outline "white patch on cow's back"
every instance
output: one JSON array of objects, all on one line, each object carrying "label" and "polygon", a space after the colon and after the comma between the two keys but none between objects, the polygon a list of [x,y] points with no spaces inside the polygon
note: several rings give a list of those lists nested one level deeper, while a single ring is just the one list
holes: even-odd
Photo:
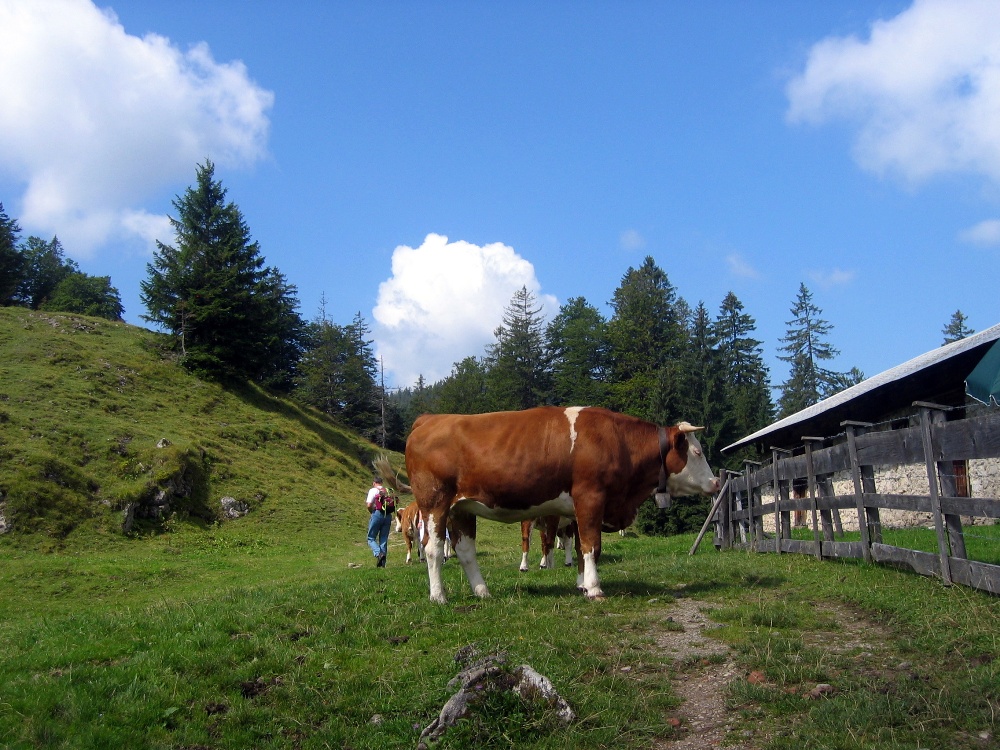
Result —
[{"label": "white patch on cow's back", "polygon": [[506,523],[513,523],[545,516],[554,515],[569,517],[576,517],[572,498],[569,494],[564,492],[556,498],[525,509],[490,508],[477,500],[461,497],[454,503],[453,508],[490,520]]},{"label": "white patch on cow's back", "polygon": [[569,422],[571,443],[570,448],[570,452],[571,454],[575,446],[577,435],[575,427],[575,423],[580,413],[585,407],[569,407],[564,410],[564,412]]}]

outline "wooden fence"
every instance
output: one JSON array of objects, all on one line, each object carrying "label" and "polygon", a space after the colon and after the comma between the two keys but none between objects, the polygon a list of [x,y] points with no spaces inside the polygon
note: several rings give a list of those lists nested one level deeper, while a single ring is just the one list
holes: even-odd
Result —
[{"label": "wooden fence", "polygon": [[[1000,458],[1000,412],[945,422],[947,408],[918,401],[919,423],[902,429],[875,430],[870,423],[844,422],[845,433],[825,448],[825,438],[803,437],[803,454],[774,449],[771,462],[764,465],[749,463],[743,473],[726,472],[724,485],[691,554],[711,522],[715,524],[715,545],[720,548],[743,548],[760,552],[813,554],[819,559],[848,557],[911,568],[920,574],[940,577],[945,584],[958,583],[1000,595],[1000,566],[976,561],[967,558],[962,517],[1000,519],[1000,498],[961,497],[957,490],[953,461]],[[884,544],[880,510],[893,509],[927,512],[933,516],[938,548],[935,554]],[[912,466],[919,472],[926,470],[928,495],[878,493],[874,468],[886,466]],[[813,540],[791,539],[791,512],[804,511],[811,517]],[[857,513],[860,541],[835,541],[835,532],[840,532],[841,512]],[[853,480],[853,493],[838,495],[834,492],[834,474],[846,475]],[[763,518],[774,515],[774,534],[765,534]],[[792,498],[792,486],[806,484],[807,496]]]}]

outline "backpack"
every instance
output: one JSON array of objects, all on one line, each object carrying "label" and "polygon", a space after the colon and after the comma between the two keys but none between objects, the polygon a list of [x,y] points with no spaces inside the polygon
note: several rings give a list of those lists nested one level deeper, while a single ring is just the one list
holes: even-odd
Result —
[{"label": "backpack", "polygon": [[381,488],[378,497],[375,501],[375,509],[382,511],[391,516],[395,511],[396,498],[388,492],[385,488]]}]

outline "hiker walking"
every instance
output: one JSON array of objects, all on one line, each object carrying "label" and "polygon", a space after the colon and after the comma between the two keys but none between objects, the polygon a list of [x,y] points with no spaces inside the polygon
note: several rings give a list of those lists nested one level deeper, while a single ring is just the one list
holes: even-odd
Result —
[{"label": "hiker walking", "polygon": [[388,538],[390,531],[392,516],[395,509],[395,499],[383,485],[381,477],[375,476],[371,487],[367,493],[366,504],[371,515],[368,527],[367,540],[375,558],[377,567],[385,567],[386,562]]}]

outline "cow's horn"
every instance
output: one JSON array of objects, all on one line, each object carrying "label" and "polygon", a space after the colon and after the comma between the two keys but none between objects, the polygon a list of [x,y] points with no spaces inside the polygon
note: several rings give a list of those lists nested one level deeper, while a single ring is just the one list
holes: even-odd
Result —
[{"label": "cow's horn", "polygon": [[703,426],[694,426],[689,423],[685,421],[683,422],[679,422],[677,426],[680,431],[686,433],[701,431],[706,428]]}]

